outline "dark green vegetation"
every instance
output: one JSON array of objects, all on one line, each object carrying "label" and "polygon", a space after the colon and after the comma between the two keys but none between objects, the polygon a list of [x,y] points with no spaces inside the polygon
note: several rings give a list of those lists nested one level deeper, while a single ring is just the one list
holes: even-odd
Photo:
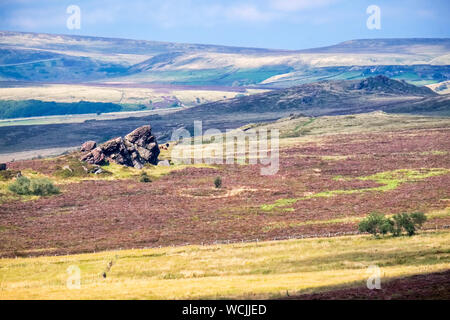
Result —
[{"label": "dark green vegetation", "polygon": [[392,229],[391,220],[385,217],[384,215],[376,213],[370,213],[369,216],[360,222],[358,227],[360,232],[365,232],[375,235],[373,236],[378,236],[378,234],[384,235],[388,233]]},{"label": "dark green vegetation", "polygon": [[17,178],[14,182],[9,185],[8,188],[10,191],[15,193],[19,195],[33,195],[44,196],[56,194],[60,193],[60,191],[52,182],[52,181],[46,178],[36,178],[30,179],[24,176],[22,176]]},{"label": "dark green vegetation", "polygon": [[0,119],[31,117],[57,115],[81,114],[94,113],[102,113],[124,111],[134,111],[146,109],[146,107],[142,105],[121,105],[113,103],[92,102],[82,101],[69,103],[34,100],[0,100]]},{"label": "dark green vegetation", "polygon": [[392,232],[394,236],[398,236],[402,234],[402,229],[410,236],[414,235],[417,229],[419,228],[426,222],[427,218],[425,214],[421,212],[416,212],[409,214],[405,213],[397,214],[393,216],[393,227]]},{"label": "dark green vegetation", "polygon": [[359,223],[358,228],[360,232],[366,232],[378,237],[379,234],[384,235],[391,233],[395,236],[400,236],[404,230],[409,236],[413,236],[420,227],[426,222],[427,218],[425,214],[421,212],[417,212],[409,214],[407,213],[402,213],[396,214],[391,218],[386,217],[382,214],[376,213],[371,213],[364,219]]},{"label": "dark green vegetation", "polygon": [[214,183],[214,184],[216,188],[220,188],[222,185],[222,180],[220,176],[219,176],[215,178]]},{"label": "dark green vegetation", "polygon": [[148,176],[146,172],[142,172],[140,176],[139,181],[143,183],[147,183],[152,182],[151,178]]}]

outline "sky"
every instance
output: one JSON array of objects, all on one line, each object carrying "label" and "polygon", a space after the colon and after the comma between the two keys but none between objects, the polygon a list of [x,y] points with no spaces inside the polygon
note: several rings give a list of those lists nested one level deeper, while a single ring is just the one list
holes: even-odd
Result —
[{"label": "sky", "polygon": [[[450,38],[450,0],[444,0],[258,0],[157,0],[38,0],[0,0],[0,30],[83,35],[190,43],[196,43],[283,49],[303,49],[331,45],[347,40],[373,38],[396,38],[427,37]],[[379,28],[368,28],[366,23],[372,12],[368,14],[366,9],[373,4],[379,8]],[[67,28],[67,19],[73,19],[73,11],[67,12],[70,5],[78,6],[80,10],[80,29],[71,29]]]}]

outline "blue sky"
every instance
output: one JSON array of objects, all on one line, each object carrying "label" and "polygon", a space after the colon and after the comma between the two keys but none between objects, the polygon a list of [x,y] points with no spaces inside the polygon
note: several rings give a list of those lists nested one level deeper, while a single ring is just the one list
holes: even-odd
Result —
[{"label": "blue sky", "polygon": [[[365,38],[422,37],[450,37],[450,1],[446,0],[369,0],[243,0],[239,1],[231,0],[165,0],[91,0],[87,1],[65,0],[0,0],[0,30],[4,30],[72,34],[193,43],[201,43],[286,49],[300,49],[328,45],[347,40]],[[370,30],[366,27],[367,7],[372,4],[381,7],[381,30]],[[69,16],[66,12],[68,5],[78,5],[81,10],[81,30],[69,30],[66,26],[66,21]]]}]

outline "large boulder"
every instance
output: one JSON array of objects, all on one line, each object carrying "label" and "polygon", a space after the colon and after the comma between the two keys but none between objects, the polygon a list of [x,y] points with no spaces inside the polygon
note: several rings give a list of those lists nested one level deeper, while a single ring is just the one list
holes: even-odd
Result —
[{"label": "large boulder", "polygon": [[80,160],[86,162],[90,164],[94,164],[99,165],[103,164],[105,160],[105,156],[101,149],[102,148],[96,148],[91,151],[81,156]]},{"label": "large boulder", "polygon": [[[160,152],[156,139],[151,133],[151,125],[146,125],[136,129],[124,137],[118,137],[110,140],[86,153],[82,155],[81,160],[93,164],[103,164],[106,160],[127,166],[132,166],[140,169],[147,163],[156,165],[158,162],[158,156]],[[92,146],[92,143],[87,142],[83,145],[82,150]]]},{"label": "large boulder", "polygon": [[130,154],[135,167],[140,165],[137,163],[150,163],[156,165],[158,162],[158,158],[160,151],[156,139],[151,133],[151,125],[147,125],[138,128],[133,131],[124,137],[124,143],[128,150]]},{"label": "large boulder", "polygon": [[97,146],[95,141],[88,141],[84,143],[83,143],[81,148],[81,152],[88,152],[92,150]]}]

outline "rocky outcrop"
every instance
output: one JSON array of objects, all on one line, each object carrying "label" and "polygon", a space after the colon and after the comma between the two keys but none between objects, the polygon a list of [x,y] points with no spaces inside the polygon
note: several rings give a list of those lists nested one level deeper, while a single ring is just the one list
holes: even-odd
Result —
[{"label": "rocky outcrop", "polygon": [[95,141],[88,141],[84,143],[83,143],[81,148],[81,152],[87,152],[93,150],[97,146]]},{"label": "rocky outcrop", "polygon": [[80,160],[84,161],[91,164],[97,164],[99,165],[104,163],[106,158],[101,148],[95,148],[95,149],[88,153],[83,155]]},{"label": "rocky outcrop", "polygon": [[[83,144],[82,149],[89,152],[83,154],[80,160],[84,161],[91,164],[102,164],[106,161],[111,161],[122,165],[135,167],[140,169],[147,163],[156,165],[158,162],[158,156],[160,152],[156,139],[152,134],[150,124],[136,129],[124,137],[118,137],[110,140],[95,148],[95,142],[89,141]],[[93,148],[90,150],[86,149]]]}]

